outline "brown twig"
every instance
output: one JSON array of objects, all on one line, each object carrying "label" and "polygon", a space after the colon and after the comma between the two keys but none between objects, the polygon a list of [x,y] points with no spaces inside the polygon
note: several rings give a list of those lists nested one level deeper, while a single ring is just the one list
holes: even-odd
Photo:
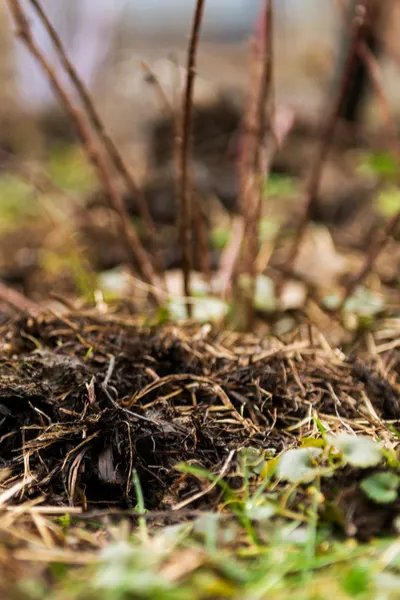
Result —
[{"label": "brown twig", "polygon": [[222,298],[226,300],[231,292],[232,286],[232,282],[240,252],[244,235],[244,219],[242,215],[237,215],[233,220],[231,226],[231,238],[221,255],[218,273],[216,278],[218,282]]},{"label": "brown twig", "polygon": [[[342,105],[345,99],[347,90],[350,83],[357,56],[358,48],[365,32],[365,25],[369,4],[369,0],[360,0],[356,8],[352,23],[351,39],[343,70],[339,87],[331,112],[326,123],[318,152],[313,166],[306,193],[304,213],[298,226],[297,231],[284,266],[284,272],[291,272],[299,251],[301,243],[304,237],[311,215],[317,199],[323,167],[328,156],[331,146],[338,121]],[[283,279],[280,279],[278,287],[278,293],[282,291]]]},{"label": "brown twig", "polygon": [[259,81],[256,89],[255,106],[254,140],[255,144],[253,150],[254,154],[251,158],[251,165],[252,173],[247,174],[250,178],[250,192],[245,199],[245,205],[246,227],[245,231],[247,250],[246,270],[250,278],[249,295],[247,305],[247,326],[251,328],[254,317],[254,293],[256,284],[259,226],[262,214],[262,200],[264,192],[265,172],[269,170],[267,163],[270,162],[265,155],[264,140],[268,118],[270,126],[272,122],[271,115],[267,115],[267,103],[270,98],[272,89],[273,67],[273,30],[272,26],[273,10],[272,0],[265,0],[260,27],[256,41],[256,51],[255,60],[259,65],[260,70]]},{"label": "brown twig", "polygon": [[[375,57],[364,40],[358,42],[357,51],[358,56],[362,59],[367,70],[376,96],[383,116],[387,133],[391,141],[392,149],[398,160],[400,160],[400,147],[395,120],[392,114],[389,103],[383,88],[381,71]],[[337,312],[342,310],[346,302],[356,289],[364,280],[372,269],[376,260],[395,232],[400,223],[400,210],[388,222],[384,228],[377,233],[375,238],[371,243],[370,250],[363,266],[359,272],[355,277],[350,279],[346,287],[343,298]],[[345,14],[345,5],[341,0],[339,4]]]},{"label": "brown twig", "polygon": [[[293,114],[289,117],[285,109],[285,118],[274,119],[273,110],[273,95],[272,1],[268,0],[262,11],[258,30],[252,46],[253,59],[251,63],[250,81],[248,88],[249,92],[244,120],[244,129],[241,139],[238,167],[240,186],[240,205],[243,214],[234,220],[232,230],[232,239],[222,253],[217,279],[221,288],[222,297],[226,298],[231,290],[234,276],[244,238],[247,243],[247,272],[252,276],[251,289],[247,299],[247,321],[251,322],[253,315],[253,300],[255,280],[257,273],[258,229],[261,216],[263,189],[274,154],[284,141],[293,123]],[[269,119],[270,131],[269,147],[264,149],[264,135],[268,124],[266,106],[268,96],[271,103]]]},{"label": "brown twig", "polygon": [[375,262],[380,254],[388,243],[390,239],[395,233],[400,224],[400,209],[395,215],[391,217],[384,228],[378,231],[374,239],[371,243],[371,247],[364,264],[359,273],[353,278],[349,282],[346,287],[344,295],[340,305],[337,310],[338,313],[343,309],[344,305],[348,299],[371,271]]},{"label": "brown twig", "polygon": [[[207,281],[210,282],[212,274],[210,250],[208,242],[208,236],[207,219],[204,211],[199,204],[199,199],[195,195],[193,205],[193,220],[196,231],[195,241],[197,250],[200,256],[200,267],[205,276]],[[171,119],[172,126],[174,134],[174,139],[177,140],[176,149],[176,157],[177,171],[179,174],[180,168],[180,130],[179,107],[175,110],[164,91],[162,86],[156,75],[152,70],[149,65],[143,62],[142,67],[149,79],[149,82],[154,86],[160,101],[161,106],[167,117]]]},{"label": "brown twig", "polygon": [[[110,205],[119,217],[119,229],[129,255],[131,264],[137,264],[140,272],[144,279],[152,285],[157,287],[158,281],[150,260],[127,216],[123,203],[122,197],[114,181],[103,156],[94,141],[88,122],[78,108],[73,104],[60,79],[52,68],[33,38],[29,24],[19,0],[7,0],[10,11],[17,29],[17,35],[25,45],[47,76],[52,87],[74,124],[83,148],[87,155],[107,193]],[[157,294],[154,294],[155,300],[159,302]]]},{"label": "brown twig", "polygon": [[195,195],[194,197],[193,216],[195,232],[195,238],[196,250],[199,255],[199,263],[201,270],[204,275],[207,282],[210,283],[212,278],[212,271],[211,256],[208,235],[208,221],[206,213],[203,206],[201,206],[199,198]]},{"label": "brown twig", "polygon": [[[180,204],[179,224],[180,240],[182,256],[182,265],[184,285],[184,297],[190,297],[190,275],[192,263],[191,250],[191,243],[192,197],[189,178],[189,160],[194,83],[196,74],[196,59],[205,4],[205,0],[197,0],[192,25],[188,50],[187,69],[182,111],[182,124],[177,138],[178,146],[177,150],[179,157],[178,166],[178,180]],[[191,317],[192,310],[191,303],[186,303],[188,318]]]},{"label": "brown twig", "polygon": [[[400,159],[400,147],[397,134],[397,127],[387,98],[384,92],[381,71],[376,57],[364,38],[358,45],[357,50],[358,57],[362,60],[367,71],[380,108],[384,121],[387,134],[391,142],[392,149],[395,155]],[[337,0],[337,3],[344,17],[347,15],[347,8],[344,0]],[[380,14],[381,8],[375,0],[375,11],[374,18],[378,17],[378,22],[382,21]],[[377,25],[374,24],[374,35],[378,36]],[[383,43],[380,39],[381,45]]]},{"label": "brown twig", "polygon": [[155,234],[155,227],[147,206],[145,199],[134,179],[125,161],[114,140],[107,131],[100,115],[88,90],[68,57],[62,42],[57,32],[48,17],[39,0],[29,0],[38,15],[50,38],[57,52],[59,58],[63,66],[80,97],[84,107],[94,128],[103,144],[115,168],[124,180],[128,190],[137,201],[141,215],[150,233]]},{"label": "brown twig", "polygon": [[32,300],[26,297],[15,289],[10,288],[4,284],[0,282],[0,300],[4,302],[19,312],[25,314],[29,314],[33,316],[38,316],[39,314],[44,312],[44,309],[38,304]]},{"label": "brown twig", "polygon": [[372,84],[383,116],[388,137],[393,151],[397,158],[400,159],[400,146],[397,131],[397,127],[387,98],[383,91],[381,73],[376,60],[373,54],[365,44],[360,44],[359,53],[362,57],[368,68]]},{"label": "brown twig", "polygon": [[[254,318],[254,294],[256,284],[259,222],[261,217],[264,178],[268,169],[264,140],[267,122],[267,103],[272,87],[273,58],[272,49],[272,0],[265,0],[265,5],[262,9],[255,37],[252,44],[252,56],[248,97],[244,119],[244,129],[242,136],[238,167],[240,185],[239,189],[240,197],[239,202],[243,216],[243,226],[239,230],[241,234],[240,245],[234,239],[229,245],[221,263],[220,276],[223,287],[223,294],[226,295],[230,287],[239,256],[239,250],[244,244],[246,274],[250,277],[248,289],[246,291],[246,315],[245,324],[246,328],[250,328]],[[270,146],[269,155],[274,150]]]},{"label": "brown twig", "polygon": [[384,92],[383,88],[381,72],[379,66],[375,57],[365,42],[360,42],[358,49],[358,53],[367,68],[371,82],[379,104],[382,115],[384,119],[387,134],[390,140],[393,151],[397,158],[400,159],[400,146],[397,133],[397,127],[393,116],[390,107],[388,100]]},{"label": "brown twig", "polygon": [[174,109],[164,89],[157,76],[154,72],[150,65],[146,62],[142,60],[141,65],[142,69],[146,75],[146,79],[147,83],[154,87],[156,93],[160,102],[160,106],[167,117],[171,117],[172,123],[175,117]]},{"label": "brown twig", "polygon": [[222,297],[227,299],[232,290],[235,275],[238,265],[245,235],[248,205],[247,204],[249,192],[252,188],[250,184],[253,173],[253,162],[255,150],[255,137],[254,133],[257,113],[257,87],[259,80],[259,70],[260,64],[258,58],[257,41],[255,37],[251,42],[251,54],[253,59],[250,65],[250,75],[247,89],[248,93],[245,110],[241,126],[239,141],[237,168],[237,174],[239,182],[239,194],[238,203],[241,214],[234,219],[232,225],[232,235],[230,241],[224,249],[220,259],[219,270],[216,278],[219,283]]}]

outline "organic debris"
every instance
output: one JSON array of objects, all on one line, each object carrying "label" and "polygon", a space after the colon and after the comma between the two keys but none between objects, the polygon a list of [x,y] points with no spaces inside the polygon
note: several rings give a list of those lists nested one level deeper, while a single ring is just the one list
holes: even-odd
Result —
[{"label": "organic debris", "polygon": [[[302,438],[318,435],[315,418],[321,419],[327,431],[348,430],[377,437],[390,435],[383,423],[400,421],[400,354],[388,344],[367,361],[362,357],[352,358],[310,339],[308,330],[301,332],[287,345],[274,338],[265,339],[213,331],[210,327],[187,326],[181,329],[173,326],[143,327],[125,317],[87,313],[56,317],[27,318],[3,325],[1,335],[3,360],[0,372],[0,454],[3,468],[7,474],[1,484],[5,494],[16,481],[22,484],[3,504],[37,503],[62,507],[78,507],[90,511],[101,508],[129,509],[135,506],[138,500],[131,473],[138,472],[146,508],[153,511],[170,510],[182,504],[196,509],[217,507],[220,496],[214,493],[195,500],[202,488],[198,480],[177,470],[177,465],[184,462],[218,474],[230,454],[250,446],[274,455],[296,446]],[[236,477],[236,460],[231,460],[225,476],[229,482]],[[346,483],[342,482],[341,495],[346,493]],[[348,482],[350,489],[355,485],[351,476]]]}]

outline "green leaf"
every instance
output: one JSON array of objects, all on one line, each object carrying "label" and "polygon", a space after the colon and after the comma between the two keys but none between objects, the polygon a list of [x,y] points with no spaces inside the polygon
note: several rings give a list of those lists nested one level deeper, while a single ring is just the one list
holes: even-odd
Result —
[{"label": "green leaf", "polygon": [[99,273],[97,279],[98,288],[101,290],[105,298],[109,301],[126,297],[130,295],[132,288],[132,280],[130,275],[123,267],[118,267],[113,269]]},{"label": "green leaf", "polygon": [[170,314],[167,306],[161,306],[157,311],[155,316],[154,319],[154,324],[157,325],[162,325],[168,322],[170,318]]},{"label": "green leaf", "polygon": [[368,153],[361,158],[360,171],[368,175],[377,175],[389,179],[394,179],[397,177],[399,169],[398,163],[396,157],[390,152],[380,152]]},{"label": "green leaf", "polygon": [[337,309],[340,305],[341,301],[341,296],[338,294],[329,294],[322,299],[322,303],[324,307],[328,309],[333,311]]},{"label": "green leaf", "polygon": [[318,472],[315,463],[315,459],[322,454],[322,450],[319,448],[301,448],[289,450],[282,454],[279,459],[276,473],[279,478],[293,483],[302,480],[312,480]]},{"label": "green leaf", "polygon": [[[209,296],[207,297],[198,297],[193,304],[193,319],[198,322],[203,322],[218,321],[226,317],[229,310],[229,304],[218,298]],[[172,300],[168,304],[168,310],[171,319],[175,321],[183,321],[187,319],[186,305],[184,299],[177,298]]]},{"label": "green leaf", "polygon": [[[368,318],[374,316],[383,310],[384,306],[383,298],[379,295],[363,287],[358,287],[353,294],[345,303],[343,309],[346,314],[354,314],[360,318]],[[332,294],[323,298],[322,303],[329,310],[336,310],[339,306],[341,302],[341,296],[337,294]]]},{"label": "green leaf", "polygon": [[265,218],[260,221],[259,230],[259,238],[261,242],[265,242],[274,239],[278,232],[279,228],[279,224],[276,222],[271,220],[271,218]]},{"label": "green leaf", "polygon": [[2,174],[0,177],[0,209],[1,223],[2,227],[15,223],[24,218],[32,218],[40,214],[37,202],[32,202],[32,188],[29,184],[22,181],[17,177],[10,174]]},{"label": "green leaf", "polygon": [[71,515],[72,514],[66,513],[68,514],[61,515],[58,519],[58,521],[60,525],[63,530],[68,530],[70,527],[72,522]]},{"label": "green leaf", "polygon": [[245,513],[247,517],[255,521],[263,521],[268,519],[275,515],[277,511],[277,507],[274,503],[269,501],[255,502],[253,500],[249,500],[245,505]]},{"label": "green leaf", "polygon": [[260,477],[263,479],[268,479],[275,473],[279,459],[277,458],[272,458],[265,461],[260,472]]},{"label": "green leaf", "polygon": [[373,316],[382,311],[384,304],[382,297],[367,289],[359,286],[351,297],[346,302],[344,306],[344,311],[348,313],[353,313],[359,316],[366,317]]},{"label": "green leaf", "polygon": [[242,448],[238,453],[238,458],[243,470],[247,469],[253,472],[259,473],[262,469],[265,461],[265,451],[261,449],[253,447],[248,447],[246,448]]},{"label": "green leaf", "polygon": [[393,424],[388,424],[388,428],[399,441],[400,439],[400,430],[399,432]]},{"label": "green leaf", "polygon": [[265,187],[265,191],[266,195],[271,196],[280,197],[282,198],[295,195],[297,191],[296,186],[295,180],[290,177],[277,174],[270,174],[266,183]]},{"label": "green leaf", "polygon": [[231,231],[224,227],[215,227],[211,232],[211,243],[214,248],[219,249],[223,249],[231,239]]},{"label": "green leaf", "polygon": [[365,594],[369,590],[370,586],[370,568],[364,565],[356,565],[349,568],[342,580],[342,586],[346,592],[350,595],[356,597]]},{"label": "green leaf", "polygon": [[259,464],[259,462],[263,460],[265,455],[265,450],[256,447],[250,446],[241,449],[238,453],[238,458],[246,463],[247,466],[255,466]]},{"label": "green leaf", "polygon": [[[276,310],[277,306],[277,302],[275,290],[275,283],[270,277],[263,275],[259,275],[256,279],[254,297],[254,307],[258,310],[264,312],[272,312]],[[239,278],[239,286],[245,291],[249,292],[250,290],[251,278],[246,274],[242,274]]]},{"label": "green leaf", "polygon": [[387,186],[380,192],[375,201],[376,207],[380,214],[385,217],[389,217],[395,214],[399,210],[400,204],[400,189],[394,185],[390,185],[392,186]]},{"label": "green leaf", "polygon": [[89,191],[93,188],[95,181],[92,170],[85,158],[81,150],[75,146],[61,146],[53,149],[47,164],[47,168],[52,178],[59,187],[74,192],[84,192]]},{"label": "green leaf", "polygon": [[365,468],[375,466],[381,462],[382,458],[382,454],[380,446],[375,441],[368,437],[364,436],[347,434],[343,433],[335,437],[333,436],[328,436],[329,443],[341,451],[344,460],[349,464],[355,467]]},{"label": "green leaf", "polygon": [[316,416],[315,417],[314,415],[313,420],[317,427],[323,439],[327,432],[326,428],[320,419]]},{"label": "green leaf", "polygon": [[372,475],[363,480],[361,484],[361,488],[368,497],[375,502],[381,504],[387,504],[395,501],[398,495],[398,488],[400,484],[400,477],[393,473],[389,472],[380,472]]},{"label": "green leaf", "polygon": [[324,448],[325,446],[325,442],[323,439],[319,438],[308,437],[304,437],[300,439],[301,447],[304,448],[308,448],[312,447],[319,448]]}]

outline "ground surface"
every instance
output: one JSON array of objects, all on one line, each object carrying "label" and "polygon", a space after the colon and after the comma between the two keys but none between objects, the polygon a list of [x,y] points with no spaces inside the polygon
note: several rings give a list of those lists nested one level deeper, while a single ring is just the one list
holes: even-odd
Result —
[{"label": "ground surface", "polygon": [[[361,592],[369,598],[381,579],[393,578],[396,585],[397,545],[386,538],[396,532],[400,506],[396,494],[389,502],[371,498],[362,488],[362,481],[380,472],[396,478],[400,386],[399,323],[395,319],[365,339],[372,353],[359,346],[345,353],[331,348],[316,330],[306,328],[284,341],[217,332],[208,327],[144,326],[125,315],[92,313],[7,320],[2,326],[0,426],[2,492],[0,496],[3,588],[10,597],[25,598],[47,597],[86,598],[98,593],[105,598],[256,598],[279,597],[317,598],[326,585],[335,585],[340,598]],[[355,441],[360,435],[383,442],[387,453],[378,460],[356,460],[341,446],[342,460],[329,435],[349,432]],[[290,461],[299,472],[291,476],[277,473],[276,456],[296,448],[324,452],[306,478],[303,463],[294,456]],[[362,545],[375,537],[382,541]],[[360,448],[365,458],[371,449]],[[15,584],[17,574],[24,578]]]}]

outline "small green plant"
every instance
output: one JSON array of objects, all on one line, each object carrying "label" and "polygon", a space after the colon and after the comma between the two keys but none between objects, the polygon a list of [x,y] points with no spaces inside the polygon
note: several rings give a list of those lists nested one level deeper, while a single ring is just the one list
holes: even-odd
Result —
[{"label": "small green plant", "polygon": [[71,192],[87,192],[94,188],[95,178],[92,170],[79,147],[75,145],[65,146],[62,145],[54,147],[45,166],[51,178],[59,188]]},{"label": "small green plant", "polygon": [[30,185],[21,180],[18,176],[6,173],[0,176],[0,214],[2,226],[8,226],[17,224],[24,220],[39,216],[40,210],[37,202],[33,201],[33,191]]},{"label": "small green plant", "polygon": [[269,196],[274,196],[279,198],[283,198],[295,195],[297,192],[297,188],[295,179],[291,177],[272,173],[269,176],[267,182],[265,186],[265,194]]},{"label": "small green plant", "polygon": [[397,474],[390,472],[379,472],[381,473],[376,473],[363,480],[361,484],[361,488],[370,499],[379,504],[384,504],[394,502],[398,496],[398,489],[400,485],[400,478]]},{"label": "small green plant", "polygon": [[348,464],[354,467],[367,468],[377,466],[383,459],[382,447],[376,442],[370,438],[365,436],[342,433],[336,436],[328,436],[329,441],[333,447],[340,451],[344,464]]},{"label": "small green plant", "polygon": [[214,227],[211,232],[211,243],[213,247],[220,250],[224,248],[231,239],[231,234],[230,230],[224,227]]}]

